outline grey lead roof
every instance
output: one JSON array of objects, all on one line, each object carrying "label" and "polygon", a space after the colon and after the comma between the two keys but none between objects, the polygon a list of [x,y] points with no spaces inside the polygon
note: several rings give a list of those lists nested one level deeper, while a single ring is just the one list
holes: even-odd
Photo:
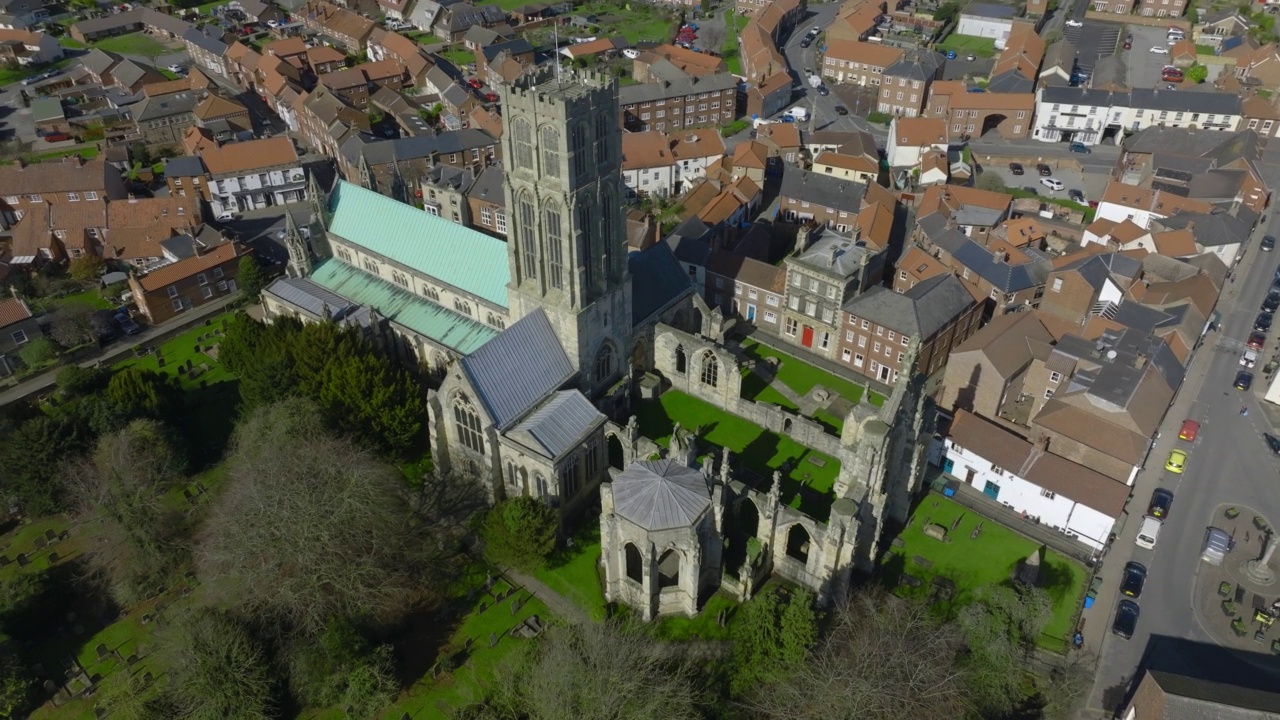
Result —
[{"label": "grey lead roof", "polygon": [[1032,262],[1012,265],[1000,259],[995,259],[991,251],[954,229],[945,229],[930,238],[960,263],[1005,293],[1015,292],[1043,284],[1052,265],[1048,258],[1030,247],[1023,251],[1032,258]]},{"label": "grey lead roof", "polygon": [[900,59],[885,68],[882,75],[917,80],[928,80],[933,78],[944,62],[943,56],[935,51],[929,49],[917,47],[905,52]]},{"label": "grey lead roof", "polygon": [[632,326],[639,327],[644,322],[676,301],[693,292],[693,286],[688,275],[666,243],[660,242],[641,252],[630,253],[628,257],[628,268],[632,278]]},{"label": "grey lead roof", "polygon": [[619,105],[623,106],[706,92],[717,92],[737,88],[738,79],[730,73],[722,72],[699,77],[691,77],[676,81],[638,84],[621,87],[618,91]]},{"label": "grey lead roof", "polygon": [[524,416],[532,407],[571,378],[575,372],[544,312],[540,308],[509,327],[483,346],[461,359],[461,365],[495,426],[504,432]]},{"label": "grey lead roof", "polygon": [[680,464],[670,459],[633,462],[612,483],[615,513],[648,531],[655,531],[692,526],[710,506],[711,492],[705,477],[699,471]]},{"label": "grey lead roof", "polygon": [[197,156],[183,156],[164,159],[164,176],[169,177],[190,177],[203,176],[206,172],[201,158]]},{"label": "grey lead roof", "polygon": [[789,198],[807,201],[828,208],[853,212],[859,212],[866,188],[864,183],[812,172],[793,166],[787,165],[784,170],[779,196],[784,199]]},{"label": "grey lead roof", "polygon": [[1242,243],[1247,239],[1250,231],[1250,225],[1224,212],[1216,212],[1211,214],[1197,213],[1179,213],[1169,217],[1156,220],[1159,225],[1171,230],[1187,229],[1193,233],[1196,243],[1204,247],[1214,247]]},{"label": "grey lead roof", "polygon": [[900,334],[927,340],[974,304],[973,297],[953,274],[947,273],[922,281],[904,293],[898,293],[881,286],[877,286],[845,303],[844,310],[860,318],[866,318],[881,326],[897,330]]},{"label": "grey lead roof", "polygon": [[1235,115],[1240,115],[1242,99],[1239,95],[1220,93],[1171,91],[1148,88],[1134,88],[1126,92],[1115,92],[1077,87],[1049,86],[1042,88],[1041,101],[1055,104],[1106,107],[1116,106],[1148,110]]},{"label": "grey lead roof", "polygon": [[296,278],[282,277],[270,284],[265,291],[296,307],[300,307],[318,317],[324,317],[326,312],[336,321],[364,326],[369,324],[369,309],[333,292],[306,278]]},{"label": "grey lead roof", "polygon": [[201,28],[192,27],[187,29],[182,35],[182,39],[218,57],[223,56],[228,48],[227,44],[222,41],[220,32],[216,37],[208,33],[215,31],[209,25]]},{"label": "grey lead roof", "polygon": [[554,460],[578,446],[580,440],[605,418],[578,390],[564,390],[556,393],[513,429],[509,435]]}]

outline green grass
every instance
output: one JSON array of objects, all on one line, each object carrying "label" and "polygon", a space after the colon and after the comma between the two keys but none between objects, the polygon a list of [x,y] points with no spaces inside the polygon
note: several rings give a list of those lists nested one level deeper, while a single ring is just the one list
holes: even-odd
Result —
[{"label": "green grass", "polygon": [[[884,561],[886,580],[894,584],[904,572],[921,579],[921,585],[913,590],[899,584],[896,593],[928,596],[931,592],[930,580],[936,576],[945,576],[955,583],[955,593],[947,609],[955,610],[969,603],[978,589],[1010,581],[1017,564],[1038,548],[1039,544],[940,495],[930,493],[923,501],[900,536],[905,544],[900,548],[891,548]],[[1087,573],[1083,566],[1052,550],[1047,550],[1041,568],[1044,589],[1053,603],[1052,617],[1038,643],[1047,650],[1062,651],[1073,628],[1072,621],[1081,605]],[[941,525],[948,529],[949,542],[944,543],[923,534],[925,523]],[[917,555],[934,563],[926,569],[913,562]],[[970,539],[971,533],[980,522],[983,528],[977,539]],[[957,518],[961,518],[955,529],[950,528]]]},{"label": "green grass", "polygon": [[[637,412],[641,433],[664,447],[668,444],[674,423],[679,422],[684,429],[700,428],[699,449],[705,453],[719,455],[720,448],[727,447],[734,454],[733,463],[740,463],[760,477],[759,481],[746,477],[739,479],[760,489],[767,489],[774,469],[786,467],[782,489],[784,503],[824,520],[829,512],[834,482],[841,466],[836,459],[810,449],[786,437],[778,436],[746,420],[722,411],[710,404],[678,391],[667,391],[656,401],[643,402]],[[822,467],[809,462],[811,458],[825,462]]]},{"label": "green grass", "polygon": [[[456,651],[464,648],[468,639],[472,640],[472,646],[460,668],[436,678],[426,675],[408,690],[406,697],[380,716],[386,718],[399,718],[404,712],[415,718],[448,717],[450,707],[455,709],[480,699],[485,685],[490,684],[501,661],[528,641],[505,634],[535,614],[546,624],[550,619],[549,610],[544,604],[523,590],[511,597],[480,612],[479,603],[492,601],[488,596],[479,600],[452,635],[449,642],[449,649]],[[514,598],[520,598],[522,605],[517,613],[511,614],[510,605]],[[489,648],[489,638],[492,633],[500,637],[497,647]],[[320,718],[328,715],[307,716]],[[332,717],[343,718],[341,713]]]},{"label": "green grass", "polygon": [[577,545],[573,552],[563,552],[553,559],[551,566],[534,572],[535,577],[556,592],[577,604],[594,620],[599,621],[606,617],[605,607],[606,603],[598,570],[601,553],[600,542],[596,541]]},{"label": "green grass", "polygon": [[[749,357],[761,363],[767,358],[774,358],[779,361],[776,378],[793,391],[802,396],[807,395],[815,386],[820,385],[834,392],[853,404],[859,403],[865,391],[864,386],[838,376],[809,364],[798,358],[752,339],[742,341],[742,348]],[[879,403],[875,402],[876,394],[871,392],[869,400],[872,404],[883,405],[883,397]]]},{"label": "green grass", "polygon": [[650,41],[662,43],[670,42],[673,38],[676,24],[674,17],[664,11],[641,4],[628,4],[596,1],[577,8],[576,13],[596,15],[600,20],[601,33],[582,31],[582,35],[621,35],[630,42]]},{"label": "green grass", "polygon": [[1254,92],[1260,97],[1268,99],[1272,97],[1273,93],[1271,90],[1259,89]]},{"label": "green grass", "polygon": [[73,49],[84,49],[88,47],[86,44],[68,36],[65,36],[58,39],[60,45],[66,48]]},{"label": "green grass", "polygon": [[661,639],[673,641],[708,640],[727,640],[729,636],[729,627],[720,627],[716,620],[721,611],[728,611],[727,622],[731,622],[739,603],[727,594],[722,592],[717,592],[708,599],[697,615],[691,618],[676,616],[661,618],[652,627],[654,634]]},{"label": "green grass", "polygon": [[954,34],[936,46],[937,49],[944,52],[950,50],[956,51],[958,55],[962,57],[967,53],[972,53],[979,57],[994,57],[997,53],[994,39]]},{"label": "green grass", "polygon": [[729,72],[741,77],[742,73],[741,59],[739,53],[739,15],[731,8],[725,11],[726,36],[721,48],[721,56],[727,64]]},{"label": "green grass", "polygon": [[137,32],[109,38],[93,43],[94,47],[106,51],[139,56],[147,56],[153,53],[157,55],[167,52],[167,47],[141,32]]},{"label": "green grass", "polygon": [[496,5],[508,13],[516,8],[529,4],[524,0],[484,0],[481,2],[476,2],[475,5]]},{"label": "green grass", "polygon": [[1195,47],[1197,55],[1205,55],[1212,56],[1216,54],[1216,50],[1212,45],[1196,44]]},{"label": "green grass", "polygon": [[52,312],[63,306],[84,305],[96,310],[101,309],[111,309],[115,306],[101,295],[97,289],[88,289],[79,292],[66,295],[59,298],[42,298],[31,301],[32,309],[47,312]]},{"label": "green grass", "polygon": [[477,62],[476,61],[474,52],[460,45],[437,53],[445,59],[456,65],[465,65]]},{"label": "green grass", "polygon": [[[212,357],[196,349],[196,345],[207,346],[216,342],[207,340],[198,344],[198,336],[211,333],[215,329],[221,328],[222,321],[231,317],[232,312],[212,317],[213,325],[199,324],[160,346],[159,355],[165,359],[165,367],[160,367],[155,352],[139,358],[130,358],[115,365],[113,369],[118,370],[130,367],[139,367],[169,374],[178,377],[184,389],[191,390],[199,387],[201,381],[208,385],[231,380],[235,377]],[[189,378],[178,370],[191,359],[196,368],[202,363],[208,364],[209,370],[194,379]]]}]

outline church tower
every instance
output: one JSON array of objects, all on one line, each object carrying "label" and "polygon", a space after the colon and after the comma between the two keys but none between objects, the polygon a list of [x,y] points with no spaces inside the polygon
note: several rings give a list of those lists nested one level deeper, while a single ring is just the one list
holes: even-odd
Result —
[{"label": "church tower", "polygon": [[616,80],[597,73],[556,69],[521,78],[505,89],[503,101],[506,209],[512,229],[508,241],[510,272],[509,303],[512,322],[542,307],[580,377],[580,388],[589,396],[610,385],[625,371],[631,333],[631,286],[627,268],[625,222],[621,205],[621,141]]}]

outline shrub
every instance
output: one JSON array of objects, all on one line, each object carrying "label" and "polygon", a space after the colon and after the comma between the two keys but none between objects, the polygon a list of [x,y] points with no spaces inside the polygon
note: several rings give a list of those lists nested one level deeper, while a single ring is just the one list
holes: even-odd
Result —
[{"label": "shrub", "polygon": [[510,566],[522,570],[535,570],[545,565],[556,544],[559,522],[555,511],[547,505],[529,496],[521,496],[501,502],[491,509],[485,518],[481,530],[481,535],[485,543],[485,557],[499,566]]},{"label": "shrub", "polygon": [[110,378],[110,372],[101,368],[86,368],[75,365],[68,365],[59,370],[56,382],[63,397],[73,397],[89,394],[105,387]]},{"label": "shrub", "polygon": [[28,342],[19,350],[18,355],[27,366],[34,367],[42,365],[55,359],[58,354],[58,349],[52,341],[46,338],[40,337]]}]

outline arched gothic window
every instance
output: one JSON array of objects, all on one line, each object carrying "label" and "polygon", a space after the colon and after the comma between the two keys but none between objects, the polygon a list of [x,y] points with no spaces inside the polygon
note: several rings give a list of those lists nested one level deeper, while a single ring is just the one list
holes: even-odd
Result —
[{"label": "arched gothic window", "polygon": [[686,372],[687,358],[682,346],[678,346],[675,351],[676,371],[678,373],[684,374]]},{"label": "arched gothic window", "polygon": [[512,130],[514,138],[515,152],[515,166],[533,170],[534,165],[533,161],[532,136],[532,129],[529,122],[523,118],[517,117],[512,122]]},{"label": "arched gothic window", "polygon": [[[596,161],[598,165],[603,165],[607,162],[608,156],[608,141],[610,129],[610,122],[616,123],[616,118],[612,118],[607,114],[599,114],[596,119],[596,137],[595,141],[596,151]],[[612,206],[606,205],[606,208]]]},{"label": "arched gothic window", "polygon": [[587,174],[588,166],[590,159],[589,150],[587,142],[588,131],[586,123],[578,123],[573,126],[571,136],[575,175],[581,178]]},{"label": "arched gothic window", "polygon": [[595,362],[594,375],[596,382],[601,382],[609,378],[614,373],[614,355],[612,346],[606,342],[602,346],[598,352]]},{"label": "arched gothic window", "polygon": [[563,253],[561,244],[562,238],[562,218],[559,207],[553,203],[549,203],[544,210],[544,228],[546,237],[548,280],[551,287],[561,289],[564,283],[564,272]]},{"label": "arched gothic window", "polygon": [[465,395],[459,394],[454,403],[454,415],[457,434],[464,446],[475,452],[483,454],[486,450],[479,416],[471,402]]},{"label": "arched gothic window", "polygon": [[524,193],[519,197],[518,206],[520,227],[518,236],[522,247],[524,262],[524,273],[527,278],[536,278],[538,261],[537,254],[537,242],[536,219],[533,203],[528,193]]},{"label": "arched gothic window", "polygon": [[718,362],[711,350],[706,350],[703,355],[701,378],[701,382],[716,388],[718,384]]},{"label": "arched gothic window", "polygon": [[541,129],[540,145],[542,156],[542,170],[547,177],[560,178],[560,138],[558,130],[551,126],[545,126]]}]

